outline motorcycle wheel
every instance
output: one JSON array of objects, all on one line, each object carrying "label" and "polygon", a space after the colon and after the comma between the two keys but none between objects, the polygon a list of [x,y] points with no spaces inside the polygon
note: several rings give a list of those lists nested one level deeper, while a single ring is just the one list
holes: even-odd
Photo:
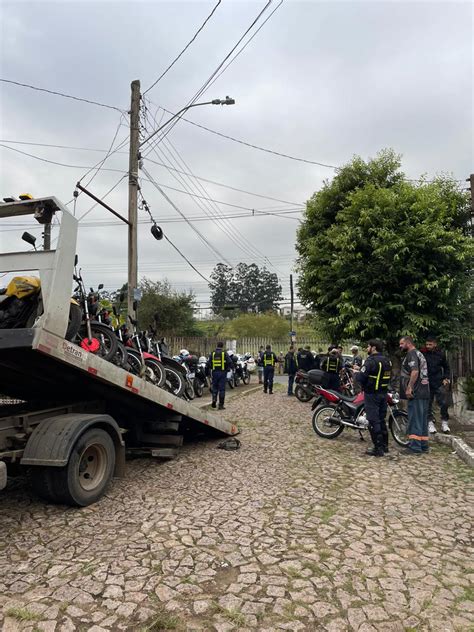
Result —
[{"label": "motorcycle wheel", "polygon": [[183,395],[185,388],[185,383],[183,378],[179,372],[174,369],[170,367],[164,366],[166,376],[165,381],[163,388],[177,397],[181,397]]},{"label": "motorcycle wheel", "polygon": [[409,440],[407,435],[408,425],[408,416],[406,412],[399,409],[395,414],[391,413],[390,418],[389,425],[391,433],[395,442],[401,446],[405,447],[409,445]]},{"label": "motorcycle wheel", "polygon": [[313,429],[320,437],[328,439],[333,439],[340,435],[344,429],[344,427],[338,420],[338,416],[333,418],[336,409],[331,406],[323,405],[315,409],[312,419],[312,423]]},{"label": "motorcycle wheel", "polygon": [[136,350],[128,348],[127,351],[127,365],[126,370],[133,374],[141,377],[143,372],[143,366],[140,354]]},{"label": "motorcycle wheel", "polygon": [[112,363],[122,368],[127,368],[128,364],[128,354],[126,349],[122,343],[119,340],[118,343],[117,352],[112,360]]},{"label": "motorcycle wheel", "polygon": [[184,390],[184,394],[186,398],[190,401],[194,399],[195,397],[195,393],[193,385],[188,381],[190,380],[186,380],[186,385]]},{"label": "motorcycle wheel", "polygon": [[[108,327],[107,326],[95,323],[91,323],[91,330],[92,338],[97,340],[99,343],[99,347],[94,355],[97,355],[108,361],[111,361],[117,353],[118,341],[113,330]],[[79,339],[79,347],[82,340],[86,339],[87,335],[86,327],[83,326],[78,335]]]},{"label": "motorcycle wheel", "polygon": [[249,373],[246,374],[245,373],[242,379],[243,383],[243,384],[248,385],[250,384],[250,379],[251,377]]},{"label": "motorcycle wheel", "polygon": [[298,384],[295,388],[294,393],[297,399],[302,402],[305,403],[309,402],[313,397],[313,395],[306,390],[306,389],[299,385]]},{"label": "motorcycle wheel", "polygon": [[68,326],[66,332],[65,336],[66,340],[71,341],[73,340],[79,331],[82,321],[82,310],[80,306],[75,304],[76,303],[71,303],[70,305]]},{"label": "motorcycle wheel", "polygon": [[163,387],[166,381],[166,374],[163,366],[158,361],[148,357],[145,361],[145,365],[146,369],[145,374],[146,379],[155,385],[159,387]]},{"label": "motorcycle wheel", "polygon": [[204,389],[203,384],[200,380],[195,379],[194,382],[194,388],[195,396],[198,398],[202,398]]}]

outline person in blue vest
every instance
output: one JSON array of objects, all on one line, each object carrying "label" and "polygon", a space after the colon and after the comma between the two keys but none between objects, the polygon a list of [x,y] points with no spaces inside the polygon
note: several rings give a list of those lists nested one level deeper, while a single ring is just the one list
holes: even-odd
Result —
[{"label": "person in blue vest", "polygon": [[219,410],[225,410],[224,401],[225,403],[225,393],[227,372],[232,368],[232,362],[228,354],[224,349],[224,342],[218,342],[216,350],[211,353],[208,359],[207,366],[212,373],[212,408],[216,408],[217,402],[217,398],[219,395]]},{"label": "person in blue vest", "polygon": [[274,369],[278,359],[276,355],[272,350],[270,345],[266,345],[266,349],[262,353],[260,357],[261,361],[264,371],[264,393],[274,394],[273,393]]}]

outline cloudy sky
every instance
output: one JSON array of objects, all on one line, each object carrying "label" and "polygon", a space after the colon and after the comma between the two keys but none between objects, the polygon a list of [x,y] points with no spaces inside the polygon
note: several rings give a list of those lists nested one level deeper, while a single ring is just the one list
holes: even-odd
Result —
[{"label": "cloudy sky", "polygon": [[[222,256],[233,264],[242,261],[265,264],[280,276],[286,297],[295,254],[294,241],[302,204],[335,170],[311,162],[341,165],[357,153],[365,158],[388,146],[403,154],[403,169],[410,179],[446,171],[463,180],[473,169],[473,14],[471,2],[330,2],[273,0],[250,34],[269,18],[245,49],[204,93],[199,101],[230,95],[237,101],[233,107],[208,106],[191,109],[186,118],[211,129],[258,146],[310,161],[296,161],[247,147],[182,121],[154,149],[151,142],[144,149],[144,167],[180,210],[209,241],[207,246],[142,172],[143,195],[168,236],[206,277]],[[144,93],[189,41],[217,2],[206,2],[79,2],[67,0],[52,2],[1,2],[1,77],[118,107],[116,111],[5,83],[0,83],[1,143],[12,149],[0,148],[2,197],[27,191],[37,196],[55,195],[65,203],[71,199],[75,183],[104,156],[116,134],[114,148],[127,138],[127,119],[118,110],[128,110],[131,80],[139,79]],[[224,0],[191,46],[160,82],[145,94],[144,135],[170,116],[160,108],[175,112],[187,104],[224,59],[267,3]],[[117,288],[126,280],[126,228],[97,206],[80,222],[78,251],[87,283]],[[139,227],[139,274],[155,280],[168,278],[177,289],[193,289],[200,304],[205,306],[209,296],[206,284],[165,241],[155,242],[149,232],[149,223]],[[120,213],[127,212],[127,180],[122,178],[128,166],[127,145],[108,159],[89,187],[99,197],[120,182],[105,200]],[[17,250],[22,229],[17,224],[1,223],[0,249]],[[79,218],[91,208],[91,202],[84,194],[77,200],[76,214]],[[73,167],[55,165],[26,156],[18,151]],[[239,188],[264,198],[225,187]],[[32,226],[31,231],[39,236],[40,229]],[[87,183],[94,171],[81,181]]]}]

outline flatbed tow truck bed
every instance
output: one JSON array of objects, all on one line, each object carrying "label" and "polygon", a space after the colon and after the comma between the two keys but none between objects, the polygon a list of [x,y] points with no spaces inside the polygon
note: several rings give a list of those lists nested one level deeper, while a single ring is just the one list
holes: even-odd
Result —
[{"label": "flatbed tow truck bed", "polygon": [[0,204],[0,218],[37,213],[38,207],[54,213],[63,212],[57,249],[43,252],[7,253],[0,255],[0,273],[38,270],[41,278],[43,313],[33,327],[20,329],[0,329],[0,391],[2,395],[21,400],[20,404],[0,407],[0,489],[6,486],[8,466],[27,466],[34,490],[47,500],[82,506],[95,502],[102,495],[113,476],[121,476],[124,471],[126,451],[146,452],[157,457],[172,458],[185,437],[234,435],[238,433],[237,426],[174,395],[81,348],[64,338],[68,318],[77,229],[77,221],[55,197],[38,200]]}]

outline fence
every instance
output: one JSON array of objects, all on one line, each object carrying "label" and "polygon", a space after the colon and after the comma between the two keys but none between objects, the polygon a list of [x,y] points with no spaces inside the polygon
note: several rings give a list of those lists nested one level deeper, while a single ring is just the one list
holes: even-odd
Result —
[{"label": "fence", "polygon": [[[274,339],[262,337],[248,337],[230,340],[214,337],[171,337],[166,339],[171,354],[177,354],[179,350],[184,348],[197,355],[209,355],[216,347],[218,340],[223,340],[227,349],[232,349],[239,353],[244,353],[248,352],[254,354],[258,353],[259,348],[270,344],[276,353],[282,352],[286,353],[290,343],[288,338],[278,339]],[[315,338],[299,338],[295,346],[302,347],[309,345],[313,351],[317,352],[321,349],[326,351],[329,343]]]}]

